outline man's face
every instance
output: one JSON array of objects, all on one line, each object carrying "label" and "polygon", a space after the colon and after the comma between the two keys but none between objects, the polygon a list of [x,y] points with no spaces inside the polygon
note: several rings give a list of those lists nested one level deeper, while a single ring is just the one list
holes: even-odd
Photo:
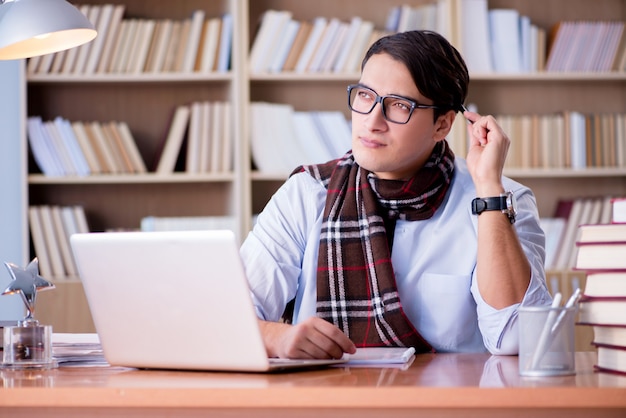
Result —
[{"label": "man's face", "polygon": [[[369,114],[352,113],[352,150],[357,163],[364,168],[375,173],[381,179],[409,179],[420,169],[430,156],[436,142],[445,138],[450,128],[448,119],[442,115],[433,123],[433,109],[415,109],[407,124],[399,124],[387,121],[383,116],[379,102]],[[374,55],[368,60],[363,70],[359,83],[375,91],[379,96],[394,95],[406,97],[420,104],[433,105],[432,100],[425,98],[418,90],[408,70],[404,64],[383,53]]]}]

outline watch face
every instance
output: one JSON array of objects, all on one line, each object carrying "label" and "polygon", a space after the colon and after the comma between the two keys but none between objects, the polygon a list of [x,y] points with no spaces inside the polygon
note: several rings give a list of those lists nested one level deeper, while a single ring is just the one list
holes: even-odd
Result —
[{"label": "watch face", "polygon": [[509,192],[506,193],[506,206],[507,206],[505,211],[507,214],[511,223],[514,223],[517,212],[517,208],[516,199],[513,193],[509,191]]}]

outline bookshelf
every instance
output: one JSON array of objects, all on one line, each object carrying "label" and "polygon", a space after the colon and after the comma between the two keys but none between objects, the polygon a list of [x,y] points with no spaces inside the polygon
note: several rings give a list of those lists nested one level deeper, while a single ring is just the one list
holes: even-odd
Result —
[{"label": "bookshelf", "polygon": [[[248,54],[263,12],[269,9],[291,11],[295,19],[311,21],[318,16],[335,17],[345,22],[356,16],[372,21],[377,28],[384,28],[388,12],[392,7],[407,4],[415,5],[432,2],[392,0],[384,3],[376,0],[320,0],[313,2],[286,0],[234,0],[214,1],[192,0],[141,0],[125,1],[85,0],[79,4],[125,4],[125,18],[187,19],[195,9],[203,9],[208,17],[231,13],[234,25],[231,70],[221,73],[75,74],[29,74],[24,77],[27,88],[27,114],[49,119],[60,115],[71,120],[126,121],[131,129],[146,165],[152,166],[175,106],[197,100],[229,101],[233,108],[231,124],[234,143],[234,161],[232,173],[196,174],[177,173],[159,177],[151,173],[136,175],[95,175],[83,178],[69,177],[51,178],[32,172],[24,186],[28,191],[29,204],[82,205],[85,209],[91,230],[137,228],[143,216],[233,216],[237,221],[238,235],[242,240],[251,227],[253,215],[261,210],[289,173],[269,174],[254,170],[251,163],[249,106],[251,102],[263,101],[290,104],[299,111],[334,110],[349,116],[345,102],[345,86],[359,79],[358,73],[271,73],[253,74],[248,71]],[[472,73],[468,102],[475,103],[481,113],[502,114],[545,114],[567,110],[596,113],[611,112],[626,113],[626,73],[553,73],[538,72],[524,74]],[[531,187],[536,194],[541,216],[552,216],[559,200],[583,196],[626,195],[626,168],[595,168],[584,170],[552,169],[512,169],[505,173]],[[547,0],[543,2],[518,0],[488,0],[488,8],[513,8],[530,17],[533,23],[547,30],[561,20],[626,20],[626,0]],[[63,291],[64,281],[57,281],[58,289],[42,297],[43,311],[50,312],[47,306],[65,298]],[[74,298],[76,283],[67,280]],[[68,328],[59,324],[58,331],[85,329]],[[565,277],[568,272],[552,272]]]}]

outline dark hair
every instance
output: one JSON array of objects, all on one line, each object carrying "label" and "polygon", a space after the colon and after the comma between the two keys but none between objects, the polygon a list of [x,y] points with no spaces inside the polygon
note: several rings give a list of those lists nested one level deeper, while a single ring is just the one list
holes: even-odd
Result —
[{"label": "dark hair", "polygon": [[442,109],[435,109],[435,119],[450,110],[461,111],[467,95],[469,76],[466,64],[458,51],[442,36],[436,32],[420,30],[415,30],[389,35],[379,39],[368,50],[362,62],[361,68],[362,70],[370,57],[376,54],[386,53],[394,59],[405,64],[421,94],[430,99]]}]

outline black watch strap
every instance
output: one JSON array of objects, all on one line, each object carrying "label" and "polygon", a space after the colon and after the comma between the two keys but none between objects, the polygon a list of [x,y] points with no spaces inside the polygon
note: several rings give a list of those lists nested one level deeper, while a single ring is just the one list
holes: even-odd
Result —
[{"label": "black watch strap", "polygon": [[480,214],[485,211],[503,211],[507,209],[507,196],[495,196],[497,197],[478,198],[472,199],[472,214],[476,215]]}]

